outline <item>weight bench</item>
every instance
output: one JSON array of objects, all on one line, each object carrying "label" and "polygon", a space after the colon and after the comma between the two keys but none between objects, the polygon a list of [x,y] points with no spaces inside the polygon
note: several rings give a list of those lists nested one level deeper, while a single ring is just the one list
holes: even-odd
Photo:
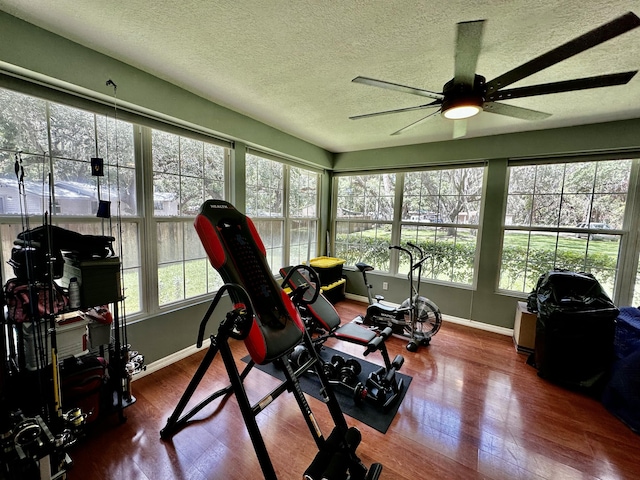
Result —
[{"label": "weight bench", "polygon": [[[351,379],[360,372],[359,366],[344,364],[338,360],[325,363],[324,369],[330,379],[337,378],[339,383],[353,390],[355,402],[369,398],[386,410],[392,406],[399,397],[403,383],[402,379],[396,379],[396,373],[404,363],[403,355],[398,355],[391,361],[384,341],[392,335],[392,328],[388,327],[378,333],[359,324],[353,322],[342,324],[339,315],[333,306],[320,291],[320,283],[312,279],[301,267],[281,267],[280,272],[283,278],[282,285],[287,285],[292,291],[292,296],[310,334],[317,334],[312,340],[317,350],[330,338],[336,339],[363,346],[365,349],[363,355],[368,356],[371,352],[379,351],[384,361],[384,366],[369,375],[363,387]],[[295,366],[307,357],[303,345],[296,347],[291,357]]]},{"label": "weight bench", "polygon": [[[215,310],[223,294],[228,293],[234,307],[221,322],[216,334],[210,335],[210,347],[167,423],[160,433],[162,439],[168,439],[184,427],[193,416],[213,400],[235,394],[241,412],[265,479],[277,480],[277,476],[256,421],[256,416],[284,392],[292,392],[318,449],[318,453],[304,473],[304,480],[378,480],[383,466],[375,462],[368,470],[355,453],[362,437],[355,427],[349,428],[299,313],[289,297],[274,279],[266,260],[266,251],[253,222],[227,202],[220,200],[207,200],[196,217],[195,228],[212,265],[220,274],[225,283],[215,296],[199,327],[197,346],[202,346],[208,320]],[[243,382],[255,364],[264,364],[276,361],[282,368],[286,380],[253,405],[249,401]],[[322,392],[334,426],[329,438],[324,437],[297,379],[311,368],[320,380]],[[228,386],[215,392],[183,415],[184,410],[219,350],[230,381]],[[251,358],[243,372],[239,373],[229,343],[229,339],[243,340]],[[299,343],[306,345],[312,353],[305,365],[295,371],[285,359]]]}]

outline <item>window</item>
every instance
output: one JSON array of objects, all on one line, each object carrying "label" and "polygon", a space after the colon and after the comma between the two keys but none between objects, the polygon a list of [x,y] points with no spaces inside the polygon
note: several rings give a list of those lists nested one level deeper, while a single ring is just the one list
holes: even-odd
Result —
[{"label": "window", "polygon": [[[412,172],[404,173],[404,184],[401,229],[401,243],[411,242],[423,249],[430,258],[424,263],[423,277],[450,282],[468,284],[473,283],[475,256],[484,172],[484,167],[475,167]],[[399,272],[408,273],[409,266],[407,256],[400,256]]]},{"label": "window", "polygon": [[294,167],[289,167],[288,223],[289,253],[288,265],[298,265],[306,262],[315,256],[317,251],[318,191],[319,175],[314,172]]},{"label": "window", "polygon": [[273,272],[277,273],[280,267],[303,263],[317,253],[318,195],[319,175],[315,172],[263,157],[256,152],[246,154],[246,213],[253,221],[265,246],[268,262]]},{"label": "window", "polygon": [[379,270],[389,270],[389,254],[388,247],[390,243],[394,216],[395,198],[396,174],[392,173],[369,175],[341,176],[337,178],[336,214],[335,227],[335,256],[345,259],[347,264],[352,265],[360,261],[369,263]]},{"label": "window", "polygon": [[194,218],[204,201],[210,198],[223,199],[225,162],[228,157],[228,149],[199,140],[157,130],[152,130],[153,194],[153,212],[158,250],[158,303],[161,307],[169,304],[209,293],[219,288],[223,283],[218,273],[212,268],[193,225]]},{"label": "window", "polygon": [[423,277],[450,282],[469,284],[473,282],[484,172],[484,167],[471,167],[367,175],[343,176],[337,178],[337,199],[335,217],[335,247],[336,255],[352,265],[360,261],[371,264],[377,270],[408,274],[409,260],[406,255],[399,254],[397,267],[393,267],[388,248],[390,244],[415,243],[429,255],[429,261],[424,264]]},{"label": "window", "polygon": [[274,274],[284,263],[284,168],[283,164],[251,154],[247,153],[246,160],[246,213],[253,221],[265,247],[267,260]]},{"label": "window", "polygon": [[503,289],[527,292],[533,290],[540,275],[554,269],[591,272],[611,296],[613,291],[618,268],[619,249],[625,226],[624,221],[632,160],[613,160],[608,161],[579,162],[514,166],[509,167],[509,178],[506,210],[504,220],[503,247],[499,287]]},{"label": "window", "polygon": [[[224,173],[230,166],[231,143],[172,125],[162,129],[150,128],[148,119],[140,117],[141,125],[115,119],[118,113],[107,110],[107,115],[56,103],[0,88],[0,233],[4,279],[14,275],[7,263],[16,236],[27,227],[24,219],[29,216],[32,227],[40,225],[44,212],[51,213],[55,224],[82,233],[116,237],[115,248],[123,263],[126,313],[150,313],[215,291],[223,284],[220,276],[212,267],[193,226],[193,220],[205,200],[210,198],[225,199],[229,185]],[[287,264],[304,262],[317,254],[319,172],[249,154],[247,158],[247,210],[252,215],[269,251],[269,261],[274,271]],[[17,151],[25,171],[23,195],[19,187],[14,166]],[[92,176],[93,158],[103,158],[104,176]],[[98,218],[96,212],[107,203],[113,218]],[[49,196],[48,181],[51,171],[53,189]],[[123,112],[122,117],[137,119],[129,112]]]},{"label": "window", "polygon": [[[130,314],[141,311],[140,292],[141,263],[138,245],[139,241],[133,125],[110,117],[50,102],[0,88],[0,118],[4,119],[0,127],[0,196],[2,200],[2,250],[5,261],[10,254],[13,241],[21,231],[43,224],[45,211],[54,224],[81,233],[116,237],[114,247],[123,264],[123,286],[125,290],[125,308]],[[102,158],[104,162],[104,176],[92,176],[91,158]],[[96,218],[100,202],[111,207],[112,218]],[[14,166],[17,161],[24,171],[24,189],[20,192]],[[10,278],[14,273],[5,265],[4,278]],[[49,192],[49,173],[52,187]]]}]

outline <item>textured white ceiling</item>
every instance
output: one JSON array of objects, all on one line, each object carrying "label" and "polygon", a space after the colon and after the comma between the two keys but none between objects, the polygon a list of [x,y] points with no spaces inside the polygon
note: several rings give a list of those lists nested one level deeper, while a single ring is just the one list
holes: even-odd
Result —
[{"label": "textured white ceiling", "polygon": [[[453,74],[456,22],[487,19],[477,71],[488,80],[633,9],[640,16],[640,3],[636,0],[451,0],[447,2],[424,0],[157,0],[150,2],[143,0],[0,0],[0,10],[139,68],[208,99],[334,152],[448,140],[452,138],[453,124],[438,115],[401,135],[389,135],[426,114],[425,110],[354,121],[348,116],[427,103],[419,97],[351,83],[352,78],[361,75],[439,92]],[[468,121],[467,137],[472,137],[640,117],[640,73],[626,85],[513,100],[509,103],[553,114],[548,119],[535,122],[514,119],[484,112]],[[640,69],[640,27],[512,85],[514,87]]]}]

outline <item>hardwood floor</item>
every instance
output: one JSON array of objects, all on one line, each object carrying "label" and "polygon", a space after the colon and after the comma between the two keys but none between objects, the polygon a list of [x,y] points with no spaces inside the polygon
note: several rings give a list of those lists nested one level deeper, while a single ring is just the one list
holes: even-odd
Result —
[{"label": "hardwood floor", "polygon": [[[414,378],[389,430],[385,435],[347,416],[347,422],[362,431],[363,439],[357,453],[367,466],[376,461],[383,464],[382,480],[453,479],[640,479],[640,437],[607,412],[599,401],[540,380],[535,370],[526,364],[526,356],[516,353],[511,338],[446,322],[428,347],[411,354],[405,350],[406,340],[394,337],[387,342],[391,357],[400,352],[406,357],[402,372]],[[263,477],[235,399],[212,403],[170,441],[161,441],[159,434],[204,355],[203,351],[132,383],[137,402],[126,410],[127,421],[121,425],[115,415],[100,422],[87,439],[70,451],[74,464],[67,477],[71,480],[249,479]],[[299,479],[317,451],[293,395],[283,394],[256,417],[279,479]],[[229,383],[220,358],[215,359],[193,400],[201,399]],[[276,386],[276,380],[254,368],[244,383],[253,403]],[[325,404],[309,397],[310,404],[326,436],[332,427]],[[346,300],[335,305],[346,322],[365,310],[364,305]],[[342,342],[331,342],[331,346],[361,358],[361,348]],[[231,342],[237,362],[246,352],[241,342]],[[381,364],[375,354],[366,359]]]}]

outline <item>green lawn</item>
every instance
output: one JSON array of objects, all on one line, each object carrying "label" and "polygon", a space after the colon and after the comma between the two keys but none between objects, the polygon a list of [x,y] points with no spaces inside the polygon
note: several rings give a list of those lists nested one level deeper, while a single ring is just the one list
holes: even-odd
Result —
[{"label": "green lawn", "polygon": [[[568,250],[578,254],[584,254],[587,244],[587,238],[578,238],[571,235],[563,236],[556,238],[555,234],[551,235],[541,234],[533,234],[530,238],[528,232],[512,232],[505,235],[504,244],[505,247],[519,247],[526,248],[529,241],[531,249],[545,249],[543,250],[555,249],[556,239],[558,242],[558,247],[563,250]],[[619,241],[589,240],[589,254],[601,254],[618,257]]]}]

